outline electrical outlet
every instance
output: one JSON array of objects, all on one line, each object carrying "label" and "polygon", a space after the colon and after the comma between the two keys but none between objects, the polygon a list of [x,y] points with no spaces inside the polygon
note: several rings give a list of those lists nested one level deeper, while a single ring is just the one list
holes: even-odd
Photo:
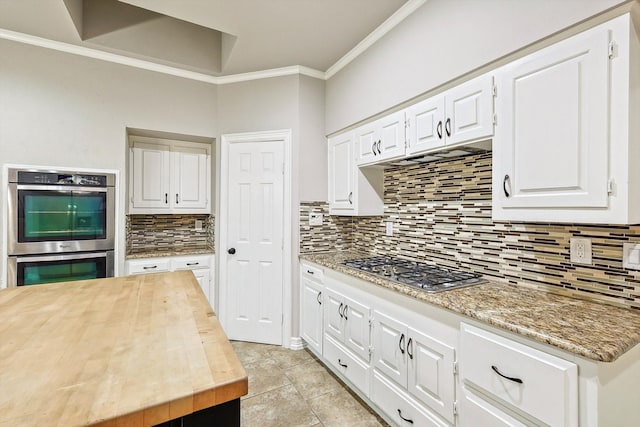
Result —
[{"label": "electrical outlet", "polygon": [[203,227],[203,221],[201,220],[195,220],[195,231],[202,231]]},{"label": "electrical outlet", "polygon": [[627,269],[640,270],[640,243],[623,243],[623,267]]},{"label": "electrical outlet", "polygon": [[312,226],[321,226],[323,222],[323,214],[313,213],[311,213],[309,217],[309,225]]},{"label": "electrical outlet", "polygon": [[386,224],[386,236],[393,236],[393,222],[391,221],[387,221]]},{"label": "electrical outlet", "polygon": [[592,265],[592,255],[591,238],[570,238],[570,259],[572,263]]}]

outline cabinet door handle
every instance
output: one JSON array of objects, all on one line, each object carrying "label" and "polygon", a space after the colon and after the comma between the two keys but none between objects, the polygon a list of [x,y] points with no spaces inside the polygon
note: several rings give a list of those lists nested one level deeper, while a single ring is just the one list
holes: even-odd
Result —
[{"label": "cabinet door handle", "polygon": [[439,121],[436,128],[438,137],[440,139],[442,139],[442,121]]},{"label": "cabinet door handle", "polygon": [[349,200],[350,205],[353,205],[353,192],[350,192],[348,198],[348,202]]},{"label": "cabinet door handle", "polygon": [[200,264],[199,262],[196,262],[192,263],[186,263],[187,266],[195,266]]},{"label": "cabinet door handle", "polygon": [[376,142],[375,140],[372,144],[371,149],[375,157],[376,154],[377,155],[375,148],[376,146]]},{"label": "cabinet door handle", "polygon": [[507,376],[501,373],[498,368],[494,365],[491,366],[491,367],[493,371],[499,375],[500,376],[508,380],[521,384],[523,384],[523,382],[520,378],[512,377]]},{"label": "cabinet door handle", "polygon": [[180,203],[179,202],[179,197],[177,192],[176,194],[176,198],[175,196],[176,204]]},{"label": "cabinet door handle", "polygon": [[410,359],[413,360],[413,351],[412,346],[413,348],[413,343],[412,338],[409,338],[406,348],[407,353]]},{"label": "cabinet door handle", "polygon": [[345,318],[344,317],[342,310],[344,306],[343,302],[342,304],[341,302],[340,305],[338,309],[339,314],[341,318]]},{"label": "cabinet door handle", "polygon": [[510,194],[507,189],[507,183],[510,179],[509,175],[507,173],[504,177],[503,182],[503,190],[505,197],[509,198],[510,196]]},{"label": "cabinet door handle", "polygon": [[347,313],[348,309],[348,305],[345,304],[343,310],[344,319],[347,320],[348,320]]},{"label": "cabinet door handle", "polygon": [[165,204],[168,204],[168,193],[165,193]]},{"label": "cabinet door handle", "polygon": [[322,292],[319,292],[317,296],[317,301],[319,305],[322,305],[322,299],[321,301]]},{"label": "cabinet door handle", "polygon": [[450,137],[451,135],[451,119],[449,118],[448,117],[445,123],[445,131],[447,136]]},{"label": "cabinet door handle", "polygon": [[402,333],[399,342],[399,348],[401,352],[401,354],[404,354],[405,352],[405,348],[403,348],[404,342],[405,341],[405,337],[404,333]]},{"label": "cabinet door handle", "polygon": [[382,154],[381,149],[381,140],[378,140],[377,145],[376,143],[377,147],[378,154]]},{"label": "cabinet door handle", "polygon": [[145,270],[152,269],[156,269],[157,267],[157,265],[153,265],[155,266],[144,266],[143,269]]},{"label": "cabinet door handle", "polygon": [[343,367],[346,368],[348,367],[348,365],[343,363],[342,362],[340,358],[338,360],[338,364]]},{"label": "cabinet door handle", "polygon": [[407,418],[403,417],[403,416],[400,409],[398,409],[398,413],[401,419],[406,422],[410,424],[412,424],[415,422],[411,419]]}]

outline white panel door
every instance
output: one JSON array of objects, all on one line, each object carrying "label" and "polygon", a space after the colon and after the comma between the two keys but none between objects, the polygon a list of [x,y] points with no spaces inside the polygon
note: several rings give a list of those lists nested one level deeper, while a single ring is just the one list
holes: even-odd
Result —
[{"label": "white panel door", "polygon": [[490,138],[494,134],[493,123],[493,76],[482,76],[460,85],[446,92],[445,103],[446,119],[444,123],[444,130],[447,140],[447,144],[455,144],[461,142]]},{"label": "white panel door", "polygon": [[606,207],[608,203],[608,119],[609,85],[608,31],[603,30],[586,37],[572,39],[548,48],[506,67],[499,77],[498,94],[498,123],[494,145],[494,200],[504,208],[515,207]]},{"label": "white panel door", "polygon": [[349,211],[353,211],[355,196],[354,192],[355,186],[353,133],[349,132],[330,139],[328,141],[328,151],[329,202],[331,210]]},{"label": "white panel door", "polygon": [[302,305],[301,310],[301,332],[302,338],[306,341],[307,345],[315,350],[320,354],[322,353],[322,332],[323,328],[322,321],[323,318],[322,313],[322,287],[302,275],[301,278]]},{"label": "white panel door", "polygon": [[131,147],[131,165],[132,177],[130,178],[132,183],[132,208],[152,208],[169,209],[170,203],[169,197],[170,175],[170,150],[168,145],[137,142]]},{"label": "white panel door", "polygon": [[445,145],[444,130],[444,97],[440,95],[420,102],[408,108],[406,112],[408,125],[407,130],[407,138],[408,142],[407,155],[418,154],[425,151]]},{"label": "white panel door", "polygon": [[411,394],[449,421],[454,424],[454,413],[455,381],[454,369],[455,353],[454,348],[434,339],[415,329],[409,328],[408,333],[409,339],[407,343],[408,371],[407,388]]},{"label": "white panel door", "polygon": [[344,316],[345,323],[344,338],[344,343],[347,348],[367,362],[371,359],[369,354],[370,344],[370,308],[350,298],[345,297],[344,302],[345,306],[342,312]]},{"label": "white panel door", "polygon": [[209,159],[207,148],[176,147],[178,151],[173,152],[174,168],[174,194],[171,195],[174,209],[183,209],[206,208],[208,204],[208,182],[207,163]]},{"label": "white panel door", "polygon": [[381,372],[401,386],[406,388],[407,382],[407,359],[406,355],[407,333],[407,325],[387,315],[374,310],[373,321],[373,366]]},{"label": "white panel door", "polygon": [[282,344],[283,298],[283,178],[284,156],[282,140],[254,142],[230,143],[228,165],[228,202],[227,241],[228,247],[225,301],[225,330],[230,339],[275,344]]}]

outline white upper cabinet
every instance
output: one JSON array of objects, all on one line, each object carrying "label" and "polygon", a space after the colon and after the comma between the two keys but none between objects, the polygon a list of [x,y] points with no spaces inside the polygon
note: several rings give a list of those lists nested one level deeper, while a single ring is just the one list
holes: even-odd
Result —
[{"label": "white upper cabinet", "polygon": [[497,74],[497,110],[498,120],[493,147],[493,219],[500,220],[612,223],[633,223],[639,221],[637,196],[630,197],[629,191],[638,186],[638,174],[630,170],[637,167],[632,159],[639,141],[630,138],[633,124],[628,120],[638,109],[629,95],[639,80],[630,67],[638,57],[637,40],[630,28],[630,16],[625,15],[525,57],[502,68]]},{"label": "white upper cabinet", "polygon": [[450,146],[487,139],[492,137],[494,131],[493,86],[493,77],[489,75],[483,75],[453,88],[443,93],[418,103],[406,109],[407,127],[407,157],[439,149],[445,146]]},{"label": "white upper cabinet", "polygon": [[210,146],[205,144],[182,142],[143,137],[130,137],[129,214],[210,213]]},{"label": "white upper cabinet", "polygon": [[355,130],[356,145],[357,153],[357,165],[362,166],[369,165],[404,157],[405,153],[405,111],[399,111],[365,125]]},{"label": "white upper cabinet", "polygon": [[330,214],[351,216],[362,215],[382,215],[384,207],[383,202],[383,171],[377,168],[359,169],[355,162],[354,135],[352,131],[328,139],[328,174]]}]

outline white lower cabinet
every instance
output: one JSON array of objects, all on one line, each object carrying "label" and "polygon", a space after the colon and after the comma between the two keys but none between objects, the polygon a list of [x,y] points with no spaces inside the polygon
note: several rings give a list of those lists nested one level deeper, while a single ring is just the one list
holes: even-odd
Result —
[{"label": "white lower cabinet", "polygon": [[212,307],[214,307],[215,292],[214,269],[214,257],[211,255],[188,255],[186,256],[149,258],[129,260],[125,261],[125,270],[127,275],[140,274],[144,274],[185,270],[192,270],[204,294]]},{"label": "white lower cabinet", "polygon": [[363,360],[356,356],[329,335],[325,335],[324,340],[324,351],[323,355],[324,359],[346,378],[358,389],[368,396],[369,390],[369,364],[364,362]]},{"label": "white lower cabinet", "polygon": [[327,282],[324,293],[324,332],[338,342],[342,344],[350,351],[368,363],[370,359],[370,308],[364,303],[359,302],[352,298],[338,291]]},{"label": "white lower cabinet", "polygon": [[[489,407],[492,401],[509,409],[515,419],[520,418],[524,424],[574,427],[578,427],[578,370],[576,364],[543,352],[485,330],[462,323],[461,328],[460,361],[460,378],[465,387],[471,388],[486,396],[485,407]],[[467,425],[476,425],[472,418]]]},{"label": "white lower cabinet", "polygon": [[490,403],[464,386],[462,386],[459,407],[460,416],[459,423],[459,427],[524,427],[528,425],[507,414],[496,406]]},{"label": "white lower cabinet", "polygon": [[303,263],[300,267],[301,307],[300,320],[301,318],[301,337],[306,343],[308,348],[318,355],[321,355],[323,350],[323,304],[322,300],[324,284],[323,283],[323,273],[322,269]]},{"label": "white lower cabinet", "polygon": [[373,312],[373,356],[372,365],[376,371],[383,374],[423,404],[452,424],[455,422],[454,408],[455,398],[455,350],[453,346],[445,344],[433,338],[413,327],[408,326],[409,319],[403,319],[402,308],[398,307],[392,316],[377,310]]}]

